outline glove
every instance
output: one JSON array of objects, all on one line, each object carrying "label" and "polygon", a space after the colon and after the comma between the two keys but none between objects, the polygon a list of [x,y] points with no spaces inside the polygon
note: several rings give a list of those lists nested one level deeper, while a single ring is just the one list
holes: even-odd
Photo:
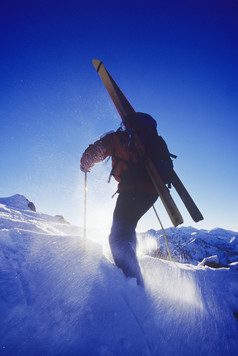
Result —
[{"label": "glove", "polygon": [[81,165],[80,166],[80,170],[85,173],[89,173],[90,171],[86,169]]}]

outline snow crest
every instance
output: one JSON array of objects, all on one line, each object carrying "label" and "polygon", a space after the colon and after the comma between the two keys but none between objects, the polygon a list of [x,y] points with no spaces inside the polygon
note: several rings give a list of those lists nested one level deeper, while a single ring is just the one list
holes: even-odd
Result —
[{"label": "snow crest", "polygon": [[[138,287],[133,279],[129,279],[103,255],[102,247],[95,242],[88,240],[84,249],[81,228],[60,222],[58,218],[33,211],[18,197],[19,206],[11,200],[0,199],[0,353],[7,355],[167,355],[238,355],[238,262],[233,262],[226,268],[213,269],[208,266],[171,262],[141,253],[140,261],[145,281],[145,289]],[[203,233],[190,228],[184,240],[188,246]],[[223,231],[222,240],[228,241],[234,250],[231,233]]]}]

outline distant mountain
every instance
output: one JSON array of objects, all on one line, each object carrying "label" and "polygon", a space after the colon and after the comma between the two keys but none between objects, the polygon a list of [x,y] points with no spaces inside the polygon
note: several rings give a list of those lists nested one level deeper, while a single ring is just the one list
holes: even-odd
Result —
[{"label": "distant mountain", "polygon": [[[171,254],[174,260],[183,263],[190,263],[196,265],[207,257],[217,255],[221,266],[226,266],[233,262],[238,261],[238,233],[228,230],[217,228],[210,230],[198,230],[192,227],[178,227],[176,228],[169,228],[165,230],[168,241]],[[168,255],[164,236],[162,230],[154,231],[156,230],[150,230],[145,233],[138,234],[139,243],[139,247],[141,251],[155,257],[167,259]]]}]

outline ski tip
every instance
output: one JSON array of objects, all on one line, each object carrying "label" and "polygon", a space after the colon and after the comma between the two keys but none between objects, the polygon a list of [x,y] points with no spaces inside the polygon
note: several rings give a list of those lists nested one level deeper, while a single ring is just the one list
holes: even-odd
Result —
[{"label": "ski tip", "polygon": [[97,59],[93,59],[92,62],[94,66],[97,71],[98,72],[102,64],[102,62],[101,61]]}]

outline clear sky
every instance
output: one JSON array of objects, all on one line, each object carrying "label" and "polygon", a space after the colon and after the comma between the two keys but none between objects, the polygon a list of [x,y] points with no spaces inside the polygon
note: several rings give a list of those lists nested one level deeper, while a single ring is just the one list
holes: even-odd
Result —
[{"label": "clear sky", "polygon": [[[152,115],[157,121],[159,131],[166,141],[171,152],[178,155],[174,167],[206,219],[197,224],[192,221],[177,195],[172,192],[184,218],[184,225],[208,229],[219,227],[238,231],[238,216],[237,212],[238,194],[237,178],[238,174],[237,116],[238,112],[238,0],[175,0],[119,1],[43,0],[29,1],[0,0],[0,131],[1,145],[0,168],[0,196],[4,197],[19,193],[35,203],[37,210],[54,215],[62,214],[69,222],[83,226],[83,213],[84,177],[79,168],[80,158],[85,148],[103,133],[118,128],[120,119],[102,83],[91,62],[94,57],[102,60],[135,109]],[[110,162],[100,164],[88,175],[88,204],[87,209],[88,225],[109,229],[116,198],[110,199],[116,188],[116,183],[106,183],[111,166]],[[152,210],[139,223],[137,230],[160,229]],[[172,226],[162,205],[159,201],[156,206],[165,227]]]}]

